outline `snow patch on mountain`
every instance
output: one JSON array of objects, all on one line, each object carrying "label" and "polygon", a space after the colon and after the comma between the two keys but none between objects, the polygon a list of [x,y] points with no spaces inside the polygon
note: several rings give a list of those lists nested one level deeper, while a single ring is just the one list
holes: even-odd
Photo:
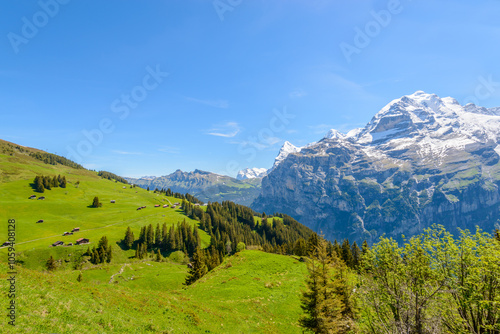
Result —
[{"label": "snow patch on mountain", "polygon": [[268,170],[265,168],[246,168],[238,172],[237,177],[238,180],[252,179],[257,178],[261,178],[267,175]]},{"label": "snow patch on mountain", "polygon": [[287,140],[281,148],[277,157],[276,157],[273,165],[269,172],[274,169],[283,161],[284,161],[289,154],[300,152],[301,148],[297,147],[290,143]]}]

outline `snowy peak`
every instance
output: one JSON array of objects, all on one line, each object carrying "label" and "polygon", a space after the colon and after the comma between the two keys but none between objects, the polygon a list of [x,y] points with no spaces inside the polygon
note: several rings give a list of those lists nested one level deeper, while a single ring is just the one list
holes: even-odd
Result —
[{"label": "snowy peak", "polygon": [[418,90],[413,94],[402,97],[392,101],[379,111],[367,125],[367,126],[354,137],[359,144],[383,145],[396,140],[417,143],[426,142],[426,146],[432,151],[435,145],[441,145],[443,141],[449,140],[448,147],[458,148],[464,145],[479,142],[483,143],[489,140],[497,141],[499,136],[499,108],[492,108],[488,109],[471,104],[464,106],[460,105],[454,98],[449,97],[441,98],[435,94],[428,94]]},{"label": "snowy peak", "polygon": [[272,170],[278,166],[282,161],[286,159],[286,158],[289,154],[298,152],[302,149],[298,147],[297,147],[290,143],[287,140],[281,148],[278,155],[275,159],[275,161],[272,168],[270,169]]},{"label": "snowy peak", "polygon": [[153,180],[157,177],[155,176],[143,176],[138,179],[140,180],[147,180],[145,181]]},{"label": "snowy peak", "polygon": [[346,137],[347,136],[335,129],[331,129],[325,136],[324,139],[345,139]]},{"label": "snowy peak", "polygon": [[246,168],[238,172],[237,177],[238,180],[253,179],[258,178],[262,178],[266,175],[268,170],[265,168]]}]

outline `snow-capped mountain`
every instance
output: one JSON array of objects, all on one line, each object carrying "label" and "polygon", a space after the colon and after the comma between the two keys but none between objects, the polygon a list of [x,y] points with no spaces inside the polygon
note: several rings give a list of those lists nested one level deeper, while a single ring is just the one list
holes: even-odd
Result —
[{"label": "snow-capped mountain", "polygon": [[434,94],[418,91],[412,94],[393,100],[378,112],[365,127],[352,130],[345,134],[333,129],[319,141],[300,148],[281,150],[273,168],[263,180],[261,196],[252,205],[256,210],[270,212],[285,208],[285,213],[289,214],[330,237],[368,239],[374,240],[381,232],[398,238],[403,233],[409,236],[434,223],[441,223],[454,230],[458,227],[474,229],[476,224],[490,230],[500,215],[500,108],[486,108],[470,104],[463,106],[451,97],[441,98]]},{"label": "snow-capped mountain", "polygon": [[262,178],[266,175],[268,170],[265,168],[246,168],[238,172],[237,177],[238,180],[253,179],[258,178]]},{"label": "snow-capped mountain", "polygon": [[301,148],[297,147],[290,143],[290,142],[286,141],[279,151],[278,155],[275,159],[274,163],[270,170],[271,171],[276,168],[279,164],[287,158],[289,154],[294,153],[300,152]]},{"label": "snow-capped mountain", "polygon": [[148,181],[153,180],[157,177],[155,176],[143,176],[139,178],[139,180],[143,180]]},{"label": "snow-capped mountain", "polygon": [[467,145],[492,142],[498,143],[500,138],[500,108],[489,108],[479,107],[473,104],[461,105],[452,97],[440,98],[434,94],[427,94],[422,91],[417,91],[416,93],[394,100],[381,109],[364,128],[356,129],[345,135],[334,129],[330,130],[324,139],[346,139],[353,143],[369,147],[370,152],[375,148],[380,151],[380,157],[392,156],[395,151],[397,157],[401,157],[401,153],[412,148],[409,153],[428,159],[439,159],[445,156],[449,150],[461,150]]}]

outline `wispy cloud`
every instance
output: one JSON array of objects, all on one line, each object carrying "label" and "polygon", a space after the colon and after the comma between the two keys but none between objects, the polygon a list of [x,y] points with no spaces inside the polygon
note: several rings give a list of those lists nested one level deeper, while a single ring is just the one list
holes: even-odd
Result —
[{"label": "wispy cloud", "polygon": [[270,137],[260,140],[247,140],[239,141],[233,140],[229,142],[231,144],[238,145],[242,147],[252,147],[258,149],[256,150],[261,150],[268,149],[273,147],[277,144],[282,143],[284,140],[280,138],[276,137]]},{"label": "wispy cloud", "polygon": [[300,89],[297,89],[289,93],[289,97],[293,99],[297,98],[301,98],[307,95],[307,94],[304,90]]},{"label": "wispy cloud", "polygon": [[186,97],[185,96],[186,100],[202,104],[217,108],[221,108],[224,109],[229,107],[229,102],[226,100],[220,100],[222,99],[216,100],[208,100],[198,99],[190,97]]},{"label": "wispy cloud", "polygon": [[139,152],[132,152],[116,150],[112,150],[112,152],[117,154],[124,155],[140,155],[143,153]]},{"label": "wispy cloud", "polygon": [[214,136],[229,138],[235,137],[240,131],[240,127],[238,123],[236,122],[226,122],[226,123],[219,125],[214,126],[212,129],[208,130],[206,134]]},{"label": "wispy cloud", "polygon": [[174,154],[178,154],[180,153],[180,149],[176,147],[165,146],[161,146],[163,147],[158,148],[158,151],[165,153]]}]

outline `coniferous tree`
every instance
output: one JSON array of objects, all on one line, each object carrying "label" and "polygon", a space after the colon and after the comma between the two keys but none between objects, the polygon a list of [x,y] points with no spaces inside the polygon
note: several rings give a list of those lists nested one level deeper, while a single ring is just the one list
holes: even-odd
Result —
[{"label": "coniferous tree", "polygon": [[56,176],[55,175],[52,179],[51,184],[52,187],[59,187],[59,181],[58,181]]},{"label": "coniferous tree", "polygon": [[309,238],[307,242],[307,252],[308,254],[313,253],[317,250],[316,249],[319,245],[319,237],[314,231]]},{"label": "coniferous tree", "polygon": [[45,189],[51,190],[51,180],[49,176],[44,176],[42,177],[43,181],[43,185]]},{"label": "coniferous tree", "polygon": [[102,205],[99,201],[98,197],[96,195],[93,200],[92,206],[93,208],[97,208],[101,206]]},{"label": "coniferous tree", "polygon": [[128,227],[125,235],[124,242],[126,248],[129,249],[132,247],[135,240],[134,239],[134,235],[130,228],[131,227]]},{"label": "coniferous tree", "polygon": [[348,239],[344,239],[344,240],[341,247],[342,251],[342,258],[347,266],[350,268],[353,268],[353,263],[354,261],[351,249],[351,247],[350,243]]},{"label": "coniferous tree", "polygon": [[161,262],[162,258],[162,256],[160,251],[158,248],[156,255],[155,261],[157,262]]},{"label": "coniferous tree", "polygon": [[155,241],[154,230],[152,224],[149,224],[147,228],[147,234],[146,232],[147,237],[146,241],[147,245],[147,248],[150,249],[153,247]]},{"label": "coniferous tree", "polygon": [[345,307],[338,295],[336,295],[337,286],[337,282],[333,281],[331,276],[332,264],[332,258],[328,256],[325,239],[320,239],[317,245],[309,254],[310,259],[308,263],[309,276],[307,282],[308,289],[303,293],[301,306],[307,315],[301,318],[299,322],[301,326],[307,330],[317,333],[346,333],[347,327],[342,314]]},{"label": "coniferous tree", "polygon": [[306,256],[307,254],[307,245],[304,239],[303,238],[299,238],[295,243],[293,251],[294,254],[298,256]]},{"label": "coniferous tree", "polygon": [[34,182],[36,191],[40,193],[43,193],[45,189],[43,182],[43,181],[42,177],[38,176],[36,176]]},{"label": "coniferous tree", "polygon": [[357,268],[359,266],[361,259],[361,251],[358,246],[356,242],[353,242],[352,246],[351,247],[351,251],[353,264],[353,268]]},{"label": "coniferous tree", "polygon": [[77,278],[77,281],[80,282],[83,280],[83,277],[81,272],[80,272]]},{"label": "coniferous tree", "polygon": [[154,240],[155,247],[159,247],[161,243],[161,232],[159,223],[157,223],[155,234],[155,242]]},{"label": "coniferous tree", "polygon": [[367,242],[368,241],[364,240],[362,246],[362,255],[364,255],[369,251],[369,247]]},{"label": "coniferous tree", "polygon": [[185,285],[190,285],[205,275],[207,271],[207,265],[206,267],[203,251],[198,247],[195,251],[193,255],[193,260],[191,263],[192,266],[189,271],[185,281]]},{"label": "coniferous tree", "polygon": [[64,175],[61,179],[60,183],[59,184],[60,187],[62,188],[66,188],[67,183],[66,178]]}]

